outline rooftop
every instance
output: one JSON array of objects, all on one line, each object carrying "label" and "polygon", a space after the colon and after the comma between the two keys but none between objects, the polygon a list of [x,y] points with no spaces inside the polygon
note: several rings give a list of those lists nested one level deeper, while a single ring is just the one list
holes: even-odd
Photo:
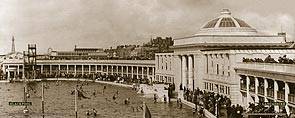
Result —
[{"label": "rooftop", "polygon": [[257,33],[258,32],[244,21],[240,19],[233,17],[229,9],[223,9],[220,16],[206,23],[200,30],[196,35],[235,35],[247,35],[252,34],[252,35]]}]

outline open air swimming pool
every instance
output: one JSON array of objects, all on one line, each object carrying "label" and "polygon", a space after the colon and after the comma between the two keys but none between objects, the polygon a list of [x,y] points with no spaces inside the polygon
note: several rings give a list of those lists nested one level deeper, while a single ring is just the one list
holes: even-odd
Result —
[{"label": "open air swimming pool", "polygon": [[[87,118],[86,113],[87,109],[91,112],[94,108],[98,114],[97,118],[143,118],[143,113],[141,107],[144,100],[151,113],[153,118],[189,118],[193,117],[192,109],[183,105],[182,109],[177,108],[176,101],[170,104],[160,103],[154,103],[152,99],[143,97],[130,88],[106,84],[91,82],[86,82],[82,81],[78,82],[74,81],[45,81],[44,98],[45,96],[45,118],[75,118],[75,110],[74,95],[70,94],[78,83],[79,87],[83,84],[82,90],[84,90],[83,95],[90,98],[81,98],[81,100],[78,100],[78,118]],[[8,102],[15,101],[23,101],[24,92],[24,84],[20,82],[14,83],[0,83],[0,118],[21,118],[25,117],[23,111],[24,107],[22,106],[9,106]],[[28,88],[30,96],[28,99],[29,102],[32,102],[32,106],[28,106],[29,112],[30,110],[30,115],[26,117],[31,118],[41,118],[41,82],[34,82],[30,83]],[[124,101],[127,98],[130,98],[130,104],[125,106]],[[118,96],[116,100],[113,100],[113,96],[118,90]],[[103,90],[104,86],[107,86],[104,92],[103,94]],[[95,95],[93,94],[95,91]]]}]

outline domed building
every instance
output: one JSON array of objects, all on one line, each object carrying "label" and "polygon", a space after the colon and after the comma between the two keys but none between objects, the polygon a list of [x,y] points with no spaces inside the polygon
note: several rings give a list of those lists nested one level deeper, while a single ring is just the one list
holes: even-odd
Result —
[{"label": "domed building", "polygon": [[[287,70],[279,69],[281,65],[269,65],[265,63],[245,63],[244,59],[259,59],[263,60],[269,57],[276,60],[285,55],[291,58],[295,58],[295,51],[293,48],[293,42],[286,42],[286,33],[270,34],[261,33],[242,20],[233,16],[228,9],[224,9],[219,16],[203,25],[197,33],[191,36],[174,39],[174,44],[171,48],[173,49],[174,53],[162,53],[156,54],[156,72],[155,81],[160,81],[170,83],[174,83],[177,88],[178,93],[178,97],[184,99],[183,94],[183,88],[192,91],[198,89],[216,93],[228,97],[233,105],[239,104],[245,108],[249,107],[249,103],[253,103],[272,101],[279,101],[278,96],[283,85],[285,91],[283,92],[285,97],[292,92],[287,89],[293,83],[295,83],[294,79],[286,80],[286,78],[293,78],[291,77],[287,77]],[[274,95],[269,97],[267,93],[269,89]],[[284,107],[275,107],[276,112]],[[262,87],[259,91],[264,93],[258,94],[258,87]],[[288,98],[284,99],[282,101],[288,102]],[[290,71],[291,75],[295,74],[295,72]],[[275,75],[280,75],[281,80]],[[172,78],[172,81],[168,81],[168,78]],[[290,66],[285,64],[286,68]],[[293,101],[295,106],[295,98]],[[247,86],[244,90],[244,85]]]}]

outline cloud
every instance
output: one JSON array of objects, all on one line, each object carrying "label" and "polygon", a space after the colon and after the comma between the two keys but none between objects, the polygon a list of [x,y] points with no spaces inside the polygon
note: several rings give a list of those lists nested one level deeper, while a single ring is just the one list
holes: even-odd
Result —
[{"label": "cloud", "polygon": [[[273,31],[277,30],[279,22],[294,22],[293,15],[289,15],[294,11],[276,8],[277,6],[270,4],[264,8],[260,8],[257,4],[247,5],[254,1],[261,3],[254,0],[237,2],[234,0],[171,0],[167,1],[163,0],[88,0],[84,1],[78,0],[69,0],[65,1],[55,0],[46,1],[32,0],[21,1],[17,0],[3,0],[0,4],[0,54],[6,53],[10,51],[11,36],[15,34],[17,51],[21,51],[25,50],[28,43],[36,43],[38,47],[38,52],[46,52],[47,48],[51,47],[56,50],[72,50],[75,45],[86,47],[98,47],[107,48],[122,44],[140,44],[149,41],[150,37],[163,36],[168,36],[177,37],[188,36],[196,33],[203,24],[219,15],[219,11],[224,8],[231,8],[234,15],[241,17],[252,26],[262,30],[269,29]],[[265,16],[265,8],[276,15]],[[292,30],[287,23],[286,31]],[[282,17],[280,20],[274,17]],[[270,3],[275,3],[275,1],[270,1]],[[274,10],[270,8],[275,7]]]}]

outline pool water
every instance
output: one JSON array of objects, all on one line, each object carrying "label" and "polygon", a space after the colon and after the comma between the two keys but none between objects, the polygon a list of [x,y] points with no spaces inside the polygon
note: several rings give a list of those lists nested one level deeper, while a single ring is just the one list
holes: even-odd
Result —
[{"label": "pool water", "polygon": [[[80,86],[83,85],[82,89],[85,96],[91,99],[86,99],[82,98],[77,101],[78,105],[78,118],[87,118],[86,113],[88,109],[91,113],[93,108],[96,110],[98,114],[97,118],[143,118],[143,112],[140,107],[143,101],[145,102],[151,112],[152,118],[185,118],[198,117],[192,114],[192,109],[186,106],[181,109],[177,108],[176,102],[169,103],[154,103],[152,99],[143,97],[130,88],[106,84],[91,82],[86,82],[82,81],[78,82],[74,81],[46,81],[44,83],[47,89],[44,89],[45,105],[45,118],[75,118],[75,110],[74,95],[71,94],[77,84]],[[20,82],[16,83],[0,83],[0,118],[21,118],[25,117],[32,118],[41,118],[41,82],[35,82],[29,86],[34,90],[29,90],[30,98],[28,98],[28,102],[32,102],[32,106],[27,106],[30,112],[29,116],[24,116],[23,112],[24,106],[9,106],[8,102],[14,101],[18,102],[23,101],[24,89],[24,84]],[[130,104],[125,106],[124,101],[127,98],[130,98]],[[117,99],[113,100],[113,96],[118,90],[118,95]],[[104,85],[106,88],[103,94]],[[95,92],[95,95],[92,94]]]}]

